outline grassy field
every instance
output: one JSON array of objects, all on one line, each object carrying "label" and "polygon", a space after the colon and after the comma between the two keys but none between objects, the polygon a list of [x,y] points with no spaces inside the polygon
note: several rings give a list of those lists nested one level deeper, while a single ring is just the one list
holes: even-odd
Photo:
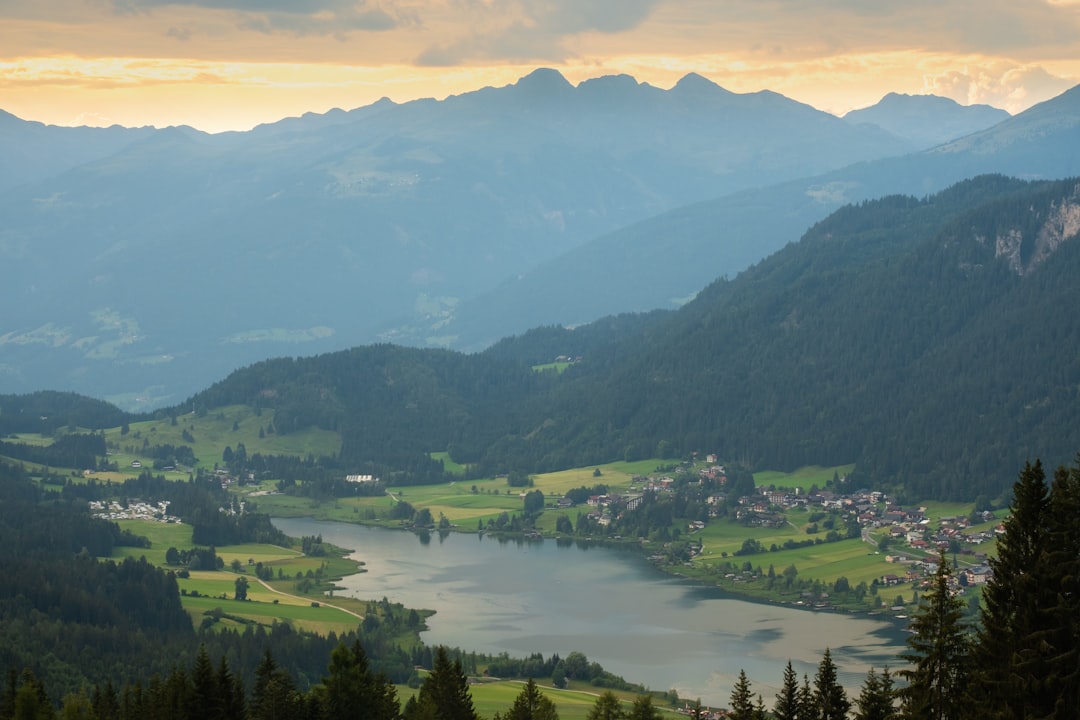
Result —
[{"label": "grassy field", "polygon": [[[175,426],[167,419],[131,423],[125,435],[120,427],[105,431],[106,442],[110,450],[110,460],[117,462],[122,476],[134,476],[140,473],[142,468],[131,468],[132,461],[139,461],[143,467],[152,468],[153,459],[143,450],[144,446],[165,445],[190,445],[201,467],[210,468],[221,462],[226,446],[234,450],[242,442],[249,455],[256,453],[299,456],[304,457],[310,453],[316,457],[335,455],[340,449],[340,437],[337,433],[313,428],[301,432],[279,435],[269,431],[273,421],[273,411],[267,410],[257,414],[250,406],[239,405],[221,408],[202,416],[190,412],[179,417]],[[163,473],[168,477],[186,478],[187,472]],[[195,442],[187,442],[183,436],[185,431]]]},{"label": "grassy field", "polygon": [[766,471],[754,473],[755,484],[759,487],[773,486],[784,489],[800,489],[806,492],[816,485],[820,489],[824,489],[828,483],[832,481],[835,476],[843,477],[854,470],[855,464],[830,467],[809,466],[801,468],[791,473],[786,473],[775,471]]},{"label": "grassy field", "polygon": [[532,366],[532,370],[538,372],[546,372],[553,371],[557,373],[563,373],[572,363],[564,361],[562,362],[554,362],[541,364]]},{"label": "grassy field", "polygon": [[433,452],[429,454],[432,459],[443,462],[443,467],[446,472],[458,475],[464,475],[466,469],[465,466],[455,462],[451,459],[448,452]]},{"label": "grassy field", "polygon": [[[470,685],[470,691],[475,708],[481,717],[490,718],[496,714],[505,715],[524,686],[524,681],[512,680],[481,680]],[[586,684],[574,683],[567,689],[557,689],[546,685],[541,678],[537,683],[543,695],[555,704],[560,720],[584,720],[603,690]],[[418,691],[405,686],[396,686],[397,694],[402,705]],[[614,691],[623,703],[623,709],[628,712],[636,696],[631,693]],[[664,718],[684,717],[661,705],[654,698],[654,706]]]},{"label": "grassy field", "polygon": [[[216,548],[217,555],[225,564],[220,571],[190,571],[188,577],[176,579],[182,595],[182,604],[199,624],[205,611],[221,605],[227,614],[239,616],[258,623],[289,622],[298,628],[325,633],[354,629],[359,618],[327,605],[338,606],[360,615],[365,614],[366,602],[351,598],[327,597],[322,590],[334,580],[364,570],[357,562],[335,554],[319,557],[305,556],[299,550],[266,544],[250,543]],[[158,566],[174,570],[179,568],[167,565],[165,558],[167,548],[188,549],[192,547],[192,526],[136,520],[119,520],[118,526],[151,540],[151,548],[118,547],[114,551],[113,558],[141,557]],[[303,593],[297,586],[297,574],[306,577],[309,572],[322,574],[325,583]],[[253,565],[261,563],[273,572],[275,578],[268,582],[269,590],[255,578]],[[234,601],[237,578],[242,575],[248,579],[248,601]],[[232,560],[240,561],[240,574],[232,571]],[[311,607],[312,602],[318,602],[320,607]]]},{"label": "grassy field", "polygon": [[[252,497],[261,512],[280,517],[312,517],[325,520],[377,523],[377,519],[386,515],[396,501],[406,501],[417,509],[428,508],[436,523],[442,515],[460,530],[470,531],[505,512],[509,514],[521,513],[523,509],[523,493],[535,490],[543,491],[549,505],[553,505],[570,489],[606,484],[611,492],[634,492],[633,477],[654,471],[662,461],[648,460],[634,463],[621,462],[544,474],[532,475],[533,488],[510,488],[505,477],[471,480],[391,489],[390,495],[377,497],[343,498],[328,502],[317,502],[304,497],[270,494]],[[554,527],[555,514],[546,513],[543,521]],[[272,485],[262,485],[259,490],[269,490]],[[396,520],[380,524],[397,525]],[[599,468],[600,476],[594,475]],[[251,492],[251,487],[242,492]]]}]

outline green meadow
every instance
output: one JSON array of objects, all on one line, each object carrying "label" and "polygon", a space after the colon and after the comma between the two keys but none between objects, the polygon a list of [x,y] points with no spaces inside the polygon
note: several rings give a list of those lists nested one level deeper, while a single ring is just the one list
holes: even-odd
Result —
[{"label": "green meadow", "polygon": [[807,466],[790,473],[785,473],[777,471],[766,471],[754,473],[755,484],[759,487],[767,487],[772,486],[785,489],[799,489],[805,492],[816,486],[821,490],[833,480],[834,476],[842,477],[852,472],[856,468],[854,464],[831,467]]},{"label": "green meadow", "polygon": [[[226,613],[243,617],[257,623],[289,622],[300,628],[325,633],[354,629],[360,619],[327,605],[339,606],[359,615],[364,615],[367,602],[351,598],[327,596],[324,591],[333,587],[333,580],[364,570],[361,564],[342,556],[343,550],[320,557],[305,556],[299,550],[266,544],[249,543],[215,548],[225,567],[217,571],[189,571],[187,578],[177,577],[183,605],[198,623],[206,610],[221,605]],[[119,520],[119,527],[150,539],[151,548],[118,547],[114,551],[113,558],[144,557],[149,562],[171,570],[180,569],[166,564],[165,555],[168,548],[188,549],[192,547],[192,526],[137,520]],[[298,588],[297,574],[306,578],[309,573],[321,573],[322,580],[305,593]],[[241,575],[248,579],[248,601],[234,601],[237,580]],[[273,572],[274,577],[264,585],[255,577],[253,565],[261,563]],[[232,560],[239,560],[241,573],[232,572]],[[320,607],[312,607],[313,602],[319,603]]]},{"label": "green meadow", "polygon": [[[221,461],[226,448],[235,449],[242,442],[249,456],[255,453],[297,456],[333,456],[339,452],[341,440],[337,433],[314,428],[281,436],[272,431],[273,410],[257,412],[245,404],[220,408],[206,414],[188,413],[177,417],[175,426],[168,418],[131,423],[126,434],[119,427],[105,431],[106,442],[110,450],[110,460],[117,463],[122,474],[128,476],[138,475],[142,469],[130,467],[137,460],[144,468],[153,468],[153,459],[143,448],[156,445],[191,446],[200,467],[210,468]],[[164,472],[167,477],[187,478],[186,471]],[[195,441],[191,442],[184,438],[185,431]]]},{"label": "green meadow", "polygon": [[[581,683],[572,683],[568,689],[558,689],[545,685],[545,679],[535,679],[543,695],[555,704],[560,720],[585,720],[595,704],[596,699],[605,690]],[[475,708],[481,717],[494,717],[496,713],[504,716],[523,689],[524,681],[481,679],[469,686]],[[624,710],[628,713],[636,696],[632,693],[613,691],[622,701]],[[398,698],[403,704],[418,691],[406,686],[396,686]],[[674,718],[680,716],[654,699],[654,706],[664,718]]]}]

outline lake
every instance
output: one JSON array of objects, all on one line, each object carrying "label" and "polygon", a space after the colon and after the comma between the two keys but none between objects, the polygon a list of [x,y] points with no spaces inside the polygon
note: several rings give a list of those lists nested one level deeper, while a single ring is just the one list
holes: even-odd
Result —
[{"label": "lake", "polygon": [[788,658],[798,674],[813,677],[825,647],[829,647],[850,695],[856,694],[869,668],[899,668],[904,634],[895,624],[870,618],[771,605],[737,599],[713,587],[663,574],[632,549],[559,543],[553,540],[518,542],[466,534],[431,534],[427,543],[411,532],[305,519],[274,519],[274,523],[290,536],[321,535],[325,541],[354,550],[352,557],[365,563],[367,571],[344,579],[335,594],[377,600],[384,597],[409,607],[436,610],[423,637],[425,642],[493,654],[506,652],[513,656],[566,654],[578,650],[611,672],[656,690],[676,689],[680,696],[712,705],[726,705],[739,670],[744,668],[756,694],[771,708]]}]

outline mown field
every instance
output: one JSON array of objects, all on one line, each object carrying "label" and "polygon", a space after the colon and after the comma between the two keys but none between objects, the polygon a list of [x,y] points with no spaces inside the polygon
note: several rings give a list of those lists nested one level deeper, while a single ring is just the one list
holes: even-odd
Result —
[{"label": "mown field", "polygon": [[[190,571],[187,578],[177,577],[182,604],[198,625],[208,612],[220,608],[226,615],[265,625],[275,622],[288,622],[297,628],[326,634],[332,631],[338,633],[354,629],[361,619],[344,610],[363,616],[367,602],[345,597],[326,597],[321,587],[303,593],[297,586],[297,574],[304,576],[319,571],[329,580],[364,570],[357,562],[335,555],[320,557],[305,556],[297,549],[265,544],[249,543],[215,548],[224,565],[224,569],[216,571]],[[181,569],[165,563],[167,548],[190,549],[192,545],[192,526],[136,520],[119,520],[120,527],[151,540],[151,548],[120,547],[114,551],[113,558],[144,557],[150,562],[175,571]],[[255,577],[254,567],[259,562],[272,570],[275,577],[264,585]],[[248,580],[247,601],[235,600],[236,582],[241,575]],[[217,627],[228,627],[244,624],[225,617]],[[233,560],[239,561],[241,573],[233,572]]]},{"label": "mown field", "polygon": [[[572,683],[568,689],[558,689],[545,685],[545,679],[534,679],[540,687],[542,693],[555,704],[560,720],[585,720],[595,703],[596,699],[604,690],[581,683]],[[477,682],[469,686],[474,704],[481,717],[491,718],[496,714],[505,715],[524,686],[524,681],[491,680]],[[623,709],[628,712],[636,696],[632,693],[613,691],[623,703]],[[417,691],[406,686],[396,686],[399,700],[404,704]],[[685,717],[660,704],[654,698],[654,706],[666,718]]]}]

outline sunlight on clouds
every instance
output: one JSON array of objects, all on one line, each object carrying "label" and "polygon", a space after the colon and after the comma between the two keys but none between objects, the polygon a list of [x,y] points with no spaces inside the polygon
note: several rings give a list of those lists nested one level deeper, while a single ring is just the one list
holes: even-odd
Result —
[{"label": "sunlight on clouds", "polygon": [[[386,96],[399,103],[422,97],[444,98],[483,87],[509,85],[536,68],[533,63],[423,67],[404,65],[356,66],[330,63],[213,61],[178,58],[102,58],[44,57],[0,61],[0,87],[4,94],[4,109],[22,117],[55,124],[189,125],[212,132],[246,128],[302,113],[361,107]],[[581,57],[562,63],[548,63],[574,83],[602,75],[625,73],[660,88],[670,88],[687,73],[697,72],[729,90],[741,93],[771,90],[837,115],[876,103],[887,92],[945,95],[963,104],[987,103],[1015,113],[1063,92],[1080,80],[1080,62],[1061,61],[1049,66],[972,55],[960,56],[912,51],[894,51],[797,60],[763,54],[633,54]]]},{"label": "sunlight on clouds", "polygon": [[904,50],[891,52],[851,54],[788,61],[760,56],[743,56],[731,54],[706,54],[665,57],[647,55],[607,58],[602,65],[607,68],[617,67],[641,80],[662,87],[669,87],[687,72],[697,72],[729,90],[741,93],[771,90],[837,115],[876,103],[888,91],[912,94],[936,94],[951,98],[962,104],[984,103],[1000,107],[1014,113],[1057,95],[1080,82],[1080,62],[1058,63],[1051,69],[1035,64],[1023,65],[1008,60],[969,55],[961,56]]}]

